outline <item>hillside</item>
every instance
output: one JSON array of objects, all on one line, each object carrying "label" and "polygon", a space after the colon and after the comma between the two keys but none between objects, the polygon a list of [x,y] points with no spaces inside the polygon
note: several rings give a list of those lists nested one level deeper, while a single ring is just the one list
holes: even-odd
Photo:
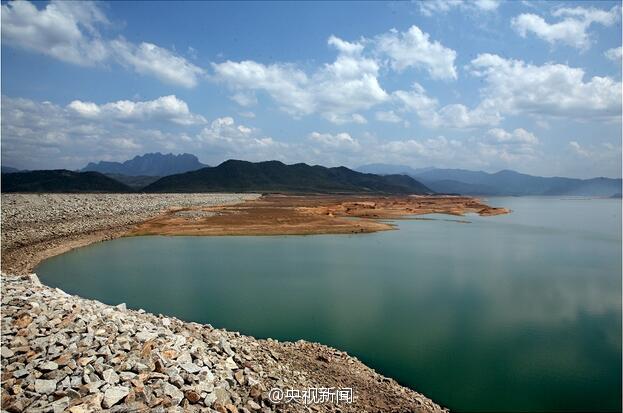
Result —
[{"label": "hillside", "polygon": [[178,155],[168,154],[157,153],[148,153],[123,162],[115,162],[101,161],[97,163],[90,163],[80,171],[94,171],[106,174],[116,174],[128,176],[164,176],[182,173],[199,169],[206,167],[207,165],[201,163],[196,156],[187,153]]},{"label": "hillside", "polygon": [[70,192],[103,192],[107,193],[114,192],[132,192],[131,188],[124,184],[102,174],[97,172],[76,172],[65,170],[41,170],[39,171],[19,172],[15,173],[3,174],[0,187],[2,192],[46,192],[51,193]]},{"label": "hillside", "polygon": [[7,166],[1,166],[1,173],[10,173],[19,172],[20,170],[16,168]]},{"label": "hillside", "polygon": [[423,194],[432,192],[429,188],[412,178],[405,175],[395,175],[381,176],[357,172],[344,167],[328,168],[320,166],[310,166],[303,163],[288,165],[278,161],[270,161],[255,163],[236,160],[229,160],[216,167],[208,167],[192,172],[164,177],[143,189],[147,192],[305,192],[334,193],[382,193]]}]

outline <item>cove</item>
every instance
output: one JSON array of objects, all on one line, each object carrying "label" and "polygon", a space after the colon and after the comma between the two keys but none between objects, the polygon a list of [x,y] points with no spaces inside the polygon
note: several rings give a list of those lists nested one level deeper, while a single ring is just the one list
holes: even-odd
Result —
[{"label": "cove", "polygon": [[609,199],[524,198],[488,198],[487,203],[512,209],[512,214],[491,217],[428,215],[426,220],[396,220],[400,230],[369,234],[341,235],[234,237],[143,237],[123,238],[81,248],[42,262],[35,270],[43,283],[78,295],[112,304],[124,302],[131,308],[170,315],[264,338],[317,341],[347,351],[368,365],[456,411],[619,411],[621,402],[621,200]]}]

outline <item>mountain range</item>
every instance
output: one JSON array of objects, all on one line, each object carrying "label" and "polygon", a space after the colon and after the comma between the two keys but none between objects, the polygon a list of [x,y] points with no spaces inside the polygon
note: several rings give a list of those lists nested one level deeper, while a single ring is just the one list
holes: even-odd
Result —
[{"label": "mountain range", "polygon": [[194,171],[166,176],[139,188],[140,182],[146,178],[155,179],[154,177],[132,177],[125,175],[123,179],[134,178],[134,188],[108,176],[94,171],[80,172],[61,170],[43,170],[2,174],[2,192],[130,192],[139,190],[143,192],[282,192],[305,193],[372,193],[395,194],[425,194],[433,192],[411,177],[404,175],[386,175],[382,176],[357,172],[344,167],[330,168],[301,164],[287,165],[278,161],[270,161],[254,163],[245,161],[229,160],[215,167],[207,167]]},{"label": "mountain range", "polygon": [[328,168],[321,166],[312,166],[302,163],[287,165],[278,161],[252,162],[237,160],[229,160],[215,167],[208,167],[195,171],[164,177],[144,188],[144,192],[214,192],[226,191],[235,192],[280,192],[359,193],[363,192],[384,193],[418,194],[431,193],[430,189],[407,175],[389,175],[381,176],[373,174],[362,173],[343,167]]},{"label": "mountain range", "polygon": [[196,156],[187,153],[175,155],[171,154],[162,154],[158,152],[156,153],[149,153],[135,157],[124,162],[115,162],[101,161],[97,163],[91,162],[85,167],[80,172],[93,171],[105,174],[112,174],[130,176],[145,176],[159,177],[182,173],[199,169],[206,167],[207,165],[201,163]]},{"label": "mountain range", "polygon": [[284,192],[359,193],[363,192],[420,194],[432,192],[450,194],[518,196],[537,195],[621,197],[621,179],[603,178],[583,179],[533,176],[509,170],[492,173],[460,169],[416,168],[404,165],[384,164],[374,164],[364,165],[354,170],[343,167],[329,168],[304,164],[286,165],[279,161],[253,162],[229,160],[215,167],[209,167],[201,163],[196,156],[189,154],[172,154],[148,153],[123,162],[106,162],[90,163],[80,171],[55,170],[41,171],[20,171],[15,168],[2,166],[2,192],[124,192],[133,191],[156,192],[200,192],[223,191]]},{"label": "mountain range", "polygon": [[600,177],[589,179],[582,179],[558,177],[543,177],[524,174],[506,169],[495,173],[457,169],[424,168],[416,169],[407,166],[380,164],[363,165],[355,170],[362,172],[373,172],[381,175],[386,174],[404,173],[418,180],[435,192],[442,193],[458,193],[468,195],[496,195],[511,196],[544,195],[590,196],[611,197],[621,193],[622,179],[617,179]]}]

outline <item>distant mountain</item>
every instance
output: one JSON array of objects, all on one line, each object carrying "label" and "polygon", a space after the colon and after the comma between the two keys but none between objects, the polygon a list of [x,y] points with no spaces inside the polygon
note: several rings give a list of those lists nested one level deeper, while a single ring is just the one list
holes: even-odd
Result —
[{"label": "distant mountain", "polygon": [[[427,168],[414,169],[399,165],[374,164],[372,170],[379,174],[393,173],[397,170],[402,170],[434,191],[441,193],[458,193],[468,195],[500,195],[511,196],[534,195],[544,195],[595,196],[608,197],[621,192],[622,179],[603,178],[581,179],[558,177],[541,177],[524,174],[509,170],[504,170],[494,173],[461,169],[449,169]],[[357,169],[370,170],[368,165]]]},{"label": "distant mountain", "polygon": [[187,153],[178,155],[168,154],[157,153],[148,153],[141,156],[137,156],[122,163],[116,162],[101,161],[97,163],[90,163],[80,171],[94,171],[106,174],[117,174],[129,176],[164,176],[182,173],[199,169],[206,167],[207,165],[201,163],[196,156]]},{"label": "distant mountain", "polygon": [[66,192],[132,192],[131,188],[124,184],[102,174],[97,172],[76,172],[65,170],[41,170],[39,171],[33,171],[2,174],[1,187],[1,192],[51,192],[55,193]]},{"label": "distant mountain", "polygon": [[20,170],[16,168],[5,166],[1,166],[0,169],[1,169],[1,173],[10,173],[19,172]]},{"label": "distant mountain", "polygon": [[160,176],[133,176],[118,174],[110,173],[106,173],[105,175],[130,187],[137,190],[141,189],[154,182],[161,178]]},{"label": "distant mountain", "polygon": [[310,166],[303,163],[288,165],[278,161],[270,161],[255,163],[237,160],[229,160],[216,167],[208,167],[196,171],[164,177],[143,189],[147,192],[280,192],[357,193],[382,193],[421,194],[433,192],[418,181],[406,175],[395,175],[381,176],[357,172],[344,167],[328,168],[321,166]]},{"label": "distant mountain", "polygon": [[360,166],[355,169],[356,171],[364,173],[370,173],[379,175],[398,174],[405,174],[413,176],[419,173],[435,169],[431,167],[427,168],[419,168],[415,169],[409,166],[401,165],[395,165],[389,164],[377,163],[375,164],[369,164]]}]

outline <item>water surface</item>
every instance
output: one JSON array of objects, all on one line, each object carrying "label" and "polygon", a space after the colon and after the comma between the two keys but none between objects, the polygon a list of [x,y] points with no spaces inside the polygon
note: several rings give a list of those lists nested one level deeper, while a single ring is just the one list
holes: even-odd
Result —
[{"label": "water surface", "polygon": [[36,270],[43,282],[82,296],[113,304],[126,302],[128,306],[239,331],[250,335],[288,340],[307,339],[344,349],[379,371],[457,411],[619,411],[621,403],[621,200],[534,198],[489,198],[491,204],[512,208],[513,214],[493,217],[468,216],[469,224],[455,222],[457,217],[429,215],[436,220],[398,221],[400,230],[371,234],[345,235],[244,237],[143,237],[119,239],[83,248],[44,261]]}]

